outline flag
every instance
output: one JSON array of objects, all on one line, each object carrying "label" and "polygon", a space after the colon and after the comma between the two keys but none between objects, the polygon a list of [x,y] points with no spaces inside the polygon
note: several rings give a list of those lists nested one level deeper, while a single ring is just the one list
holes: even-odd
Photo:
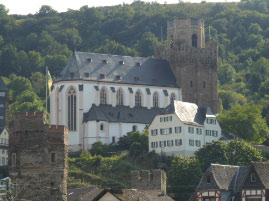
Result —
[{"label": "flag", "polygon": [[47,70],[47,81],[48,91],[50,93],[48,93],[50,97],[52,84],[53,83],[52,78],[50,74],[49,70]]}]

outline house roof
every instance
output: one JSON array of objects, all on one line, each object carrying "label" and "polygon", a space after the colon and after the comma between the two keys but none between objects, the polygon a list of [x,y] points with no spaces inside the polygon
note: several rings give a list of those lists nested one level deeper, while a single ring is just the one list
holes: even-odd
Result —
[{"label": "house roof", "polygon": [[198,107],[196,104],[187,102],[177,101],[175,99],[174,103],[171,104],[164,109],[162,114],[167,114],[176,113],[176,114],[183,123],[188,124],[196,125],[200,126],[204,124],[205,118],[206,118],[208,114],[210,117],[214,116],[210,108],[208,107]]},{"label": "house roof", "polygon": [[83,122],[100,120],[99,121],[117,122],[132,123],[140,123],[147,124],[151,122],[155,115],[157,115],[161,113],[162,109],[160,108],[154,108],[148,109],[145,107],[137,107],[131,108],[128,106],[119,106],[113,107],[112,105],[102,104],[98,106],[97,107],[94,103],[87,113],[84,113]]},{"label": "house roof", "polygon": [[265,187],[267,189],[269,189],[269,162],[256,162],[252,164],[254,165],[253,166],[259,177],[262,183]]},{"label": "house roof", "polygon": [[94,197],[103,189],[100,189],[96,187],[80,187],[82,188],[68,189],[67,192],[68,201],[79,201],[86,200],[88,201],[90,197]]},{"label": "house roof", "polygon": [[148,58],[113,55],[95,53],[79,52],[75,51],[72,57],[67,64],[61,73],[59,78],[55,82],[63,80],[91,80],[105,82],[109,82],[131,84],[158,86],[173,87],[177,88],[176,79],[171,69],[170,65],[167,61]]}]

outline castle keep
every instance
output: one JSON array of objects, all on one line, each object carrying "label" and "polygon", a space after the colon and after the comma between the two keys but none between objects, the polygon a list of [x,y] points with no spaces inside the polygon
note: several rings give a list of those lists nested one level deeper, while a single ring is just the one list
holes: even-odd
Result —
[{"label": "castle keep", "polygon": [[205,45],[204,21],[201,19],[174,19],[167,22],[167,43],[157,48],[156,47],[155,56],[158,59],[162,59],[167,60],[170,64],[177,81],[178,86],[182,89],[182,101],[187,102],[195,103],[199,106],[209,106],[213,111],[213,113],[219,113],[219,104],[217,91],[218,81],[217,73],[218,51],[217,43],[211,42]]},{"label": "castle keep", "polygon": [[27,200],[38,201],[44,200],[49,201],[55,201],[61,197],[66,201],[67,183],[66,185],[68,173],[67,171],[68,165],[68,130],[65,126],[45,125],[46,113],[37,113],[27,112],[25,113],[18,113],[13,116],[14,124],[10,131],[9,162],[9,173],[12,181],[13,193],[17,200],[23,199]]}]

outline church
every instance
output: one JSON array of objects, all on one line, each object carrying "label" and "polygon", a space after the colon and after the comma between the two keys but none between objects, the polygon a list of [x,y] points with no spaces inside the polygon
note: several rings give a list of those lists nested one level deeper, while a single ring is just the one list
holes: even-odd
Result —
[{"label": "church", "polygon": [[200,106],[207,106],[211,108],[213,113],[217,113],[219,107],[217,93],[217,59],[218,55],[216,42],[205,45],[204,22],[202,19],[191,19],[173,19],[167,22],[167,42],[160,47],[156,47],[155,54],[156,59],[148,58],[124,56],[82,52],[75,51],[58,78],[54,81],[50,98],[50,116],[51,124],[62,125],[66,125],[69,129],[69,151],[77,151],[85,149],[90,149],[92,144],[96,142],[100,142],[109,144],[118,142],[119,138],[131,131],[141,131],[149,125],[155,116],[162,113],[163,109],[170,105],[175,100],[195,103]]}]

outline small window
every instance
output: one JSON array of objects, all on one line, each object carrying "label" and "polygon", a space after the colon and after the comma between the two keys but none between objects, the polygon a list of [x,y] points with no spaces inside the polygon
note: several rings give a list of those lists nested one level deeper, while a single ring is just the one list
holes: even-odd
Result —
[{"label": "small window", "polygon": [[250,176],[251,178],[251,182],[254,182],[252,183],[256,182],[256,175],[253,171]]},{"label": "small window", "polygon": [[134,132],[137,131],[137,126],[135,124],[132,128],[133,133]]},{"label": "small window", "polygon": [[100,126],[100,130],[103,131],[104,131],[104,124],[101,124]]},{"label": "small window", "polygon": [[206,82],[204,80],[203,84],[203,88],[206,88]]},{"label": "small window", "polygon": [[122,65],[124,64],[124,61],[122,61],[118,62]]},{"label": "small window", "polygon": [[56,153],[51,153],[50,155],[50,159],[51,163],[55,163],[56,161]]},{"label": "small window", "polygon": [[52,182],[51,183],[51,195],[54,195],[54,189],[55,191],[54,187],[55,188],[54,184],[56,183]]},{"label": "small window", "polygon": [[194,87],[193,86],[193,84],[191,80],[190,82],[190,88]]},{"label": "small window", "polygon": [[207,183],[208,183],[212,182],[209,180],[211,180],[210,175],[207,175],[206,179]]},{"label": "small window", "polygon": [[11,162],[12,162],[11,166],[14,167],[16,167],[16,153],[12,153],[12,158]]},{"label": "small window", "polygon": [[113,136],[112,139],[112,143],[115,143],[115,136]]},{"label": "small window", "polygon": [[92,62],[92,58],[88,58],[88,60],[87,58],[88,62],[92,63],[90,62]]}]

